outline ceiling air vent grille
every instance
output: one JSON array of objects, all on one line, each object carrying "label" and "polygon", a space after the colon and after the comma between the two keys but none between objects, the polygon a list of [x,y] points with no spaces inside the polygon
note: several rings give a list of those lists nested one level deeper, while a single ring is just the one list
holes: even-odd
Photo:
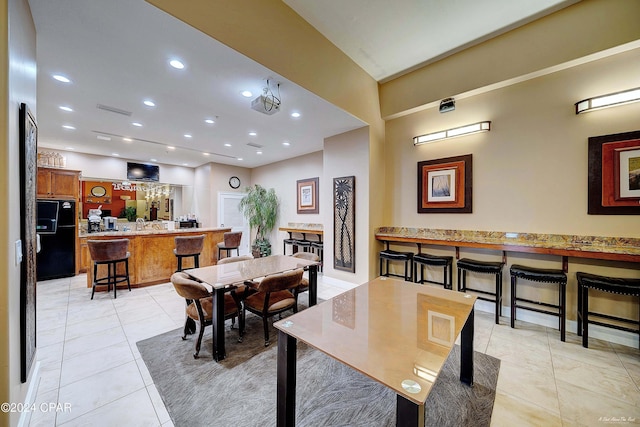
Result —
[{"label": "ceiling air vent grille", "polygon": [[103,110],[123,115],[127,116],[131,116],[132,112],[105,105],[101,104],[97,104],[97,108]]},{"label": "ceiling air vent grille", "polygon": [[263,148],[263,145],[258,144],[256,143],[251,142],[247,143],[247,145],[255,148]]}]

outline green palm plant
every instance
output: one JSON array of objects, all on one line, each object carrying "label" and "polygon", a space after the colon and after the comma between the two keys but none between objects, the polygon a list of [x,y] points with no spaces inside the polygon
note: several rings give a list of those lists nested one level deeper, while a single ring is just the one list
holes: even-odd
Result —
[{"label": "green palm plant", "polygon": [[257,184],[252,187],[245,188],[246,194],[240,201],[239,208],[245,217],[249,222],[250,227],[256,229],[256,237],[252,245],[253,251],[261,256],[267,256],[271,254],[271,246],[268,237],[271,232],[275,227],[278,213],[278,200],[273,188],[268,190]]}]

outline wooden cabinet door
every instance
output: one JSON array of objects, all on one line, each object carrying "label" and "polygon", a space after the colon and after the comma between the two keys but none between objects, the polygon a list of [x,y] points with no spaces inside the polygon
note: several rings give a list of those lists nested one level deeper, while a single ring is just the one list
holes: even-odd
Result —
[{"label": "wooden cabinet door", "polygon": [[77,201],[79,181],[78,174],[74,171],[56,170],[51,172],[51,187],[52,193],[55,197],[66,198],[72,198]]},{"label": "wooden cabinet door", "polygon": [[42,198],[51,197],[51,171],[48,169],[38,168],[37,173],[37,197]]},{"label": "wooden cabinet door", "polygon": [[91,269],[91,259],[88,247],[86,238],[81,238],[78,245],[79,249],[80,256],[79,263],[79,273],[87,272],[90,267]]}]

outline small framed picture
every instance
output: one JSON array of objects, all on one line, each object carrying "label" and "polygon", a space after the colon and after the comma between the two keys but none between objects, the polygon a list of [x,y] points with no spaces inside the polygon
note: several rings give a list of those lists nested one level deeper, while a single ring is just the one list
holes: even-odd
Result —
[{"label": "small framed picture", "polygon": [[417,201],[418,205],[417,209],[418,213],[472,213],[472,154],[466,155],[418,162],[417,189],[418,187]]},{"label": "small framed picture", "polygon": [[319,214],[319,205],[318,188],[319,178],[317,177],[297,181],[297,214]]}]

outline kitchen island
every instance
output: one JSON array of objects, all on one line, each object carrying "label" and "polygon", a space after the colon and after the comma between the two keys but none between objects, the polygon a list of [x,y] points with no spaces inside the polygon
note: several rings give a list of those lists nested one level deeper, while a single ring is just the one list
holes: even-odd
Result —
[{"label": "kitchen island", "polygon": [[[173,252],[175,246],[174,237],[179,236],[190,236],[204,234],[205,238],[203,250],[199,257],[200,267],[217,264],[217,243],[222,242],[224,233],[232,230],[228,228],[197,228],[170,230],[158,229],[151,229],[124,231],[116,231],[93,233],[86,233],[82,232],[79,236],[79,263],[81,272],[86,271],[87,275],[87,287],[91,287],[93,280],[93,267],[87,244],[87,240],[129,239],[129,250],[130,254],[129,263],[129,274],[132,287],[139,287],[168,282],[171,276],[177,269],[177,260]],[[193,258],[184,258],[183,263],[183,269],[193,267]],[[99,265],[99,276],[106,275],[106,265]],[[126,287],[126,283],[118,285]]]}]

